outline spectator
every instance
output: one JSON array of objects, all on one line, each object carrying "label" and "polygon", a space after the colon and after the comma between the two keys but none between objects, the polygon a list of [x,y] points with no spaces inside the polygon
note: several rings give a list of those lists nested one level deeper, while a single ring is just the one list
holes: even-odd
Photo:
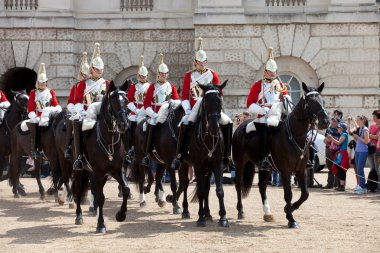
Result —
[{"label": "spectator", "polygon": [[239,113],[235,115],[234,118],[234,129],[236,129],[241,123],[241,114]]},{"label": "spectator", "polygon": [[377,164],[377,160],[379,159],[380,155],[380,148],[377,146],[380,135],[380,110],[376,110],[372,112],[374,122],[369,128],[369,136],[370,142],[372,142],[373,143],[375,147],[377,147],[375,153],[371,154],[368,154],[368,157],[370,165],[371,170],[376,170],[379,178],[380,178],[380,173],[379,168]]},{"label": "spectator", "polygon": [[342,121],[343,117],[343,112],[341,110],[337,109],[335,111],[334,109],[333,116],[333,117],[338,118]]},{"label": "spectator", "polygon": [[340,123],[338,126],[338,131],[340,135],[340,136],[339,140],[335,140],[330,134],[329,137],[332,142],[339,146],[339,151],[335,153],[334,159],[334,163],[331,170],[333,174],[338,174],[339,182],[339,186],[335,188],[335,190],[340,191],[345,191],[346,173],[346,172],[350,167],[350,161],[349,156],[347,150],[348,143],[347,126],[345,123]]},{"label": "spectator", "polygon": [[334,139],[338,140],[340,135],[338,131],[337,132],[337,127],[340,122],[340,119],[336,117],[332,117],[330,121],[330,125],[326,131],[324,142],[326,145],[326,167],[329,169],[327,183],[323,188],[327,189],[331,189],[335,186],[338,186],[337,181],[331,171],[332,163],[333,158],[334,160],[334,154],[338,151],[339,147],[334,144],[328,136],[332,136]]},{"label": "spectator", "polygon": [[243,122],[247,120],[251,119],[251,115],[248,111],[244,111],[241,115],[240,122]]},{"label": "spectator", "polygon": [[365,116],[357,116],[355,120],[350,117],[348,120],[348,122],[354,121],[354,125],[358,127],[354,130],[348,128],[349,134],[353,136],[356,142],[355,155],[355,162],[357,169],[357,173],[360,177],[359,181],[360,181],[359,185],[355,187],[354,192],[358,194],[362,194],[367,192],[365,179],[364,168],[368,154],[368,149],[367,145],[369,141],[369,132],[367,127],[369,122]]}]

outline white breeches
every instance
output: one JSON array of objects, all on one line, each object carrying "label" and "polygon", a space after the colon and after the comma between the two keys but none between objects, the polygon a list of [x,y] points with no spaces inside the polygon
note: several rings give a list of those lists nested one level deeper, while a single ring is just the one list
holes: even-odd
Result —
[{"label": "white breeches", "polygon": [[252,131],[256,131],[255,127],[254,122],[265,124],[276,127],[278,126],[281,119],[282,112],[284,111],[283,104],[282,102],[278,102],[273,104],[267,113],[265,117],[257,118],[251,122],[247,124],[246,131],[248,133]]},{"label": "white breeches", "polygon": [[84,131],[92,129],[96,123],[97,119],[98,114],[99,116],[101,106],[101,102],[93,102],[95,103],[91,103],[86,112],[86,114],[83,120],[82,129]]}]

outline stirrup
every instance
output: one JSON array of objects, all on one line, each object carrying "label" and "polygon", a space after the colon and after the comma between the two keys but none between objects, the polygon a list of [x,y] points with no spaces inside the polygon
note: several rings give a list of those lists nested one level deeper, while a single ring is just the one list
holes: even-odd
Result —
[{"label": "stirrup", "polygon": [[131,147],[126,155],[126,160],[127,158],[129,162],[131,162],[135,156],[135,152],[133,146],[132,149]]},{"label": "stirrup", "polygon": [[82,160],[79,158],[78,159],[74,161],[73,168],[73,170],[78,171],[82,171],[83,169],[83,165],[84,165]]},{"label": "stirrup", "polygon": [[180,155],[178,156],[172,161],[171,166],[172,170],[178,170],[181,164],[180,157],[181,157]]},{"label": "stirrup", "polygon": [[314,163],[312,161],[308,160],[307,163],[306,168],[310,168],[308,169],[314,168]]},{"label": "stirrup", "polygon": [[141,166],[142,165],[148,167],[149,165],[150,160],[150,156],[148,153],[146,156],[142,158]]},{"label": "stirrup", "polygon": [[42,159],[43,157],[42,153],[39,151],[34,151],[33,150],[32,155],[33,160]]},{"label": "stirrup", "polygon": [[70,159],[71,157],[71,147],[67,147],[64,151],[64,158],[66,159]]},{"label": "stirrup", "polygon": [[261,162],[260,167],[261,170],[270,170],[271,168],[272,167],[267,158],[263,158],[265,159]]}]

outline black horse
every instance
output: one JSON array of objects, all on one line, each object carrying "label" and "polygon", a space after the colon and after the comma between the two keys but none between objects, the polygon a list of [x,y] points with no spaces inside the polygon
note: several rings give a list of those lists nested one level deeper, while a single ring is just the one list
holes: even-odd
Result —
[{"label": "black horse", "polygon": [[[155,194],[157,203],[162,207],[165,203],[165,198],[162,182],[162,178],[165,168],[168,172],[170,177],[170,186],[173,195],[169,195],[166,199],[167,201],[172,203],[173,207],[173,214],[179,214],[181,210],[178,204],[177,184],[175,172],[170,165],[175,156],[178,134],[178,128],[177,126],[181,120],[184,114],[183,108],[180,104],[175,108],[173,107],[174,103],[169,103],[168,108],[168,116],[166,121],[162,124],[158,125],[155,135],[153,138],[153,154],[151,155],[157,163],[157,167],[155,179],[156,181]],[[145,198],[144,194],[149,192],[152,184],[154,180],[152,172],[149,168],[141,165],[141,160],[145,151],[143,145],[138,145],[145,142],[147,137],[147,133],[143,131],[143,125],[149,123],[144,120],[138,124],[135,135],[136,151],[136,157],[133,170],[135,178],[138,178],[139,183],[140,201],[140,206],[145,206]],[[145,175],[148,174],[148,185],[144,188]],[[184,162],[179,170],[184,169],[185,164]]]},{"label": "black horse", "polygon": [[[28,96],[22,93],[15,92],[13,93],[14,99],[11,103],[11,106],[7,110],[4,115],[3,122],[0,127],[0,175],[2,175],[3,169],[7,165],[8,157],[11,153],[11,133],[13,129],[22,119],[26,117],[27,112]],[[18,189],[24,194],[23,188]]]},{"label": "black horse", "polygon": [[[304,94],[293,110],[273,132],[269,145],[274,169],[280,172],[283,180],[284,196],[286,203],[284,210],[288,221],[288,228],[297,228],[298,224],[293,217],[292,212],[300,207],[303,202],[306,201],[309,195],[305,181],[305,170],[309,154],[308,153],[307,134],[310,124],[317,124],[319,129],[324,129],[328,127],[329,119],[327,114],[323,106],[323,102],[320,94],[324,87],[324,82],[317,89],[308,87],[305,83],[302,83]],[[244,218],[242,202],[242,190],[244,198],[248,195],[252,185],[255,169],[254,165],[259,163],[260,157],[259,134],[256,132],[246,133],[246,126],[251,121],[246,121],[238,127],[233,136],[233,158],[237,168],[236,179],[236,188],[238,200],[237,207],[239,220]],[[271,172],[267,170],[259,170],[259,187],[264,209],[264,220],[269,221],[273,220],[266,194],[267,183]],[[290,179],[292,172],[296,176],[301,192],[299,200],[292,204],[292,195]]]},{"label": "black horse", "polygon": [[[19,197],[19,188],[20,183],[19,180],[23,165],[22,162],[22,156],[26,156],[31,154],[31,150],[30,131],[23,132],[21,129],[21,122],[13,129],[11,138],[12,142],[12,155],[11,162],[12,160],[11,171],[9,181],[13,187],[12,191],[15,198]],[[43,150],[45,156],[44,159],[49,161],[52,172],[53,179],[52,186],[53,192],[58,202],[57,194],[60,175],[60,168],[58,159],[58,155],[54,139],[54,130],[53,123],[55,115],[51,114],[50,117],[48,126],[39,126],[39,135],[38,148]],[[35,175],[39,189],[40,197],[41,201],[45,199],[45,190],[40,179],[41,171],[41,166],[43,159],[38,159],[34,161],[35,171],[32,173]]]},{"label": "black horse", "polygon": [[229,223],[226,217],[226,212],[224,204],[224,194],[222,182],[223,178],[223,166],[224,142],[219,123],[222,107],[222,102],[221,91],[226,86],[227,80],[221,86],[215,85],[200,86],[204,94],[194,127],[190,134],[189,147],[189,162],[194,166],[194,170],[197,181],[196,188],[196,195],[194,195],[194,200],[198,198],[199,206],[197,225],[202,227],[206,226],[206,220],[212,220],[209,207],[209,199],[210,181],[212,173],[214,174],[216,187],[216,193],[219,200],[219,212],[220,218],[218,224],[223,227],[228,227]]},{"label": "black horse", "polygon": [[[124,153],[124,149],[121,139],[121,135],[126,131],[127,125],[127,112],[126,110],[127,100],[125,92],[120,90],[111,82],[108,90],[102,101],[101,106],[100,113],[94,128],[85,132],[84,153],[94,178],[97,192],[97,199],[99,207],[98,214],[98,221],[96,233],[106,233],[106,228],[104,223],[103,210],[103,206],[105,201],[105,197],[103,192],[103,188],[107,180],[107,175],[111,175],[122,186],[123,200],[120,211],[116,215],[116,220],[120,222],[125,220],[127,208],[127,201],[130,191],[126,184],[122,173],[122,169]],[[73,193],[77,207],[76,212],[76,219],[75,223],[79,225],[83,223],[81,205],[81,199],[88,183],[90,172],[85,169],[81,171],[75,171],[73,178]]]}]

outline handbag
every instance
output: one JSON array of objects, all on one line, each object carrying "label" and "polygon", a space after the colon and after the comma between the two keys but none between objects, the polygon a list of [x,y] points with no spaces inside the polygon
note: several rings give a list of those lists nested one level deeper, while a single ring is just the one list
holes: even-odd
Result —
[{"label": "handbag", "polygon": [[376,146],[371,142],[370,141],[367,145],[368,149],[368,154],[374,154],[376,150]]}]

